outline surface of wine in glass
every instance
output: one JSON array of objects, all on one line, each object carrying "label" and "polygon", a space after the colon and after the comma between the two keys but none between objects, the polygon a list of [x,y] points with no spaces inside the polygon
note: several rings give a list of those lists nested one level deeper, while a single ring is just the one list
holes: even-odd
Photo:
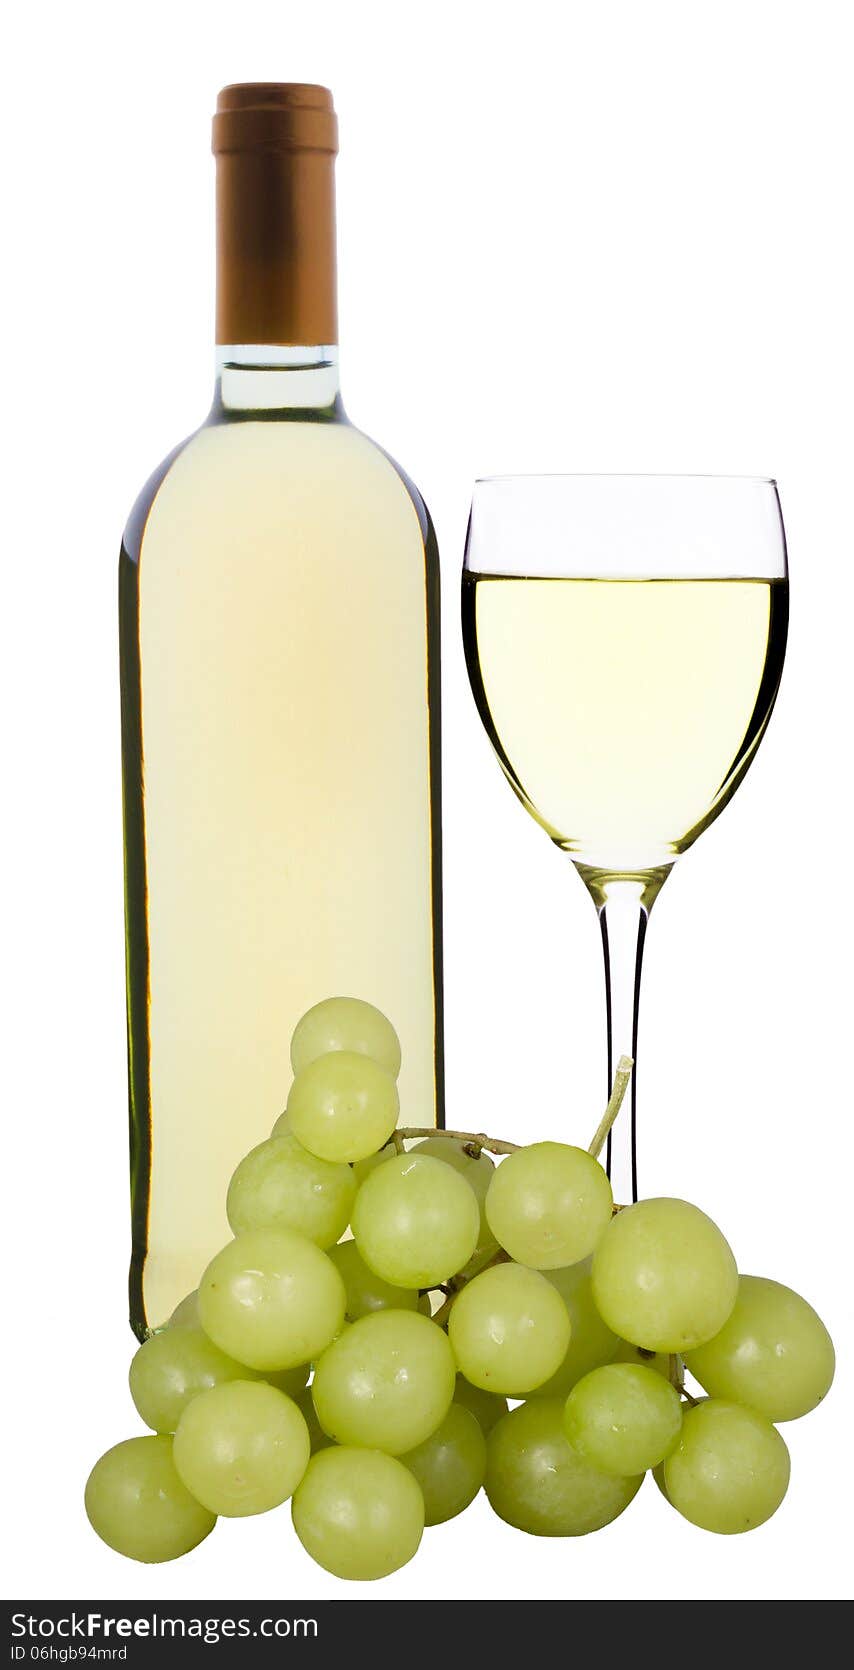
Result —
[{"label": "surface of wine in glass", "polygon": [[[478,709],[505,775],[529,812],[574,862],[599,910],[605,954],[609,1084],[619,1054],[636,1055],[641,961],[648,914],[673,864],[727,804],[752,761],[773,707],[782,671],[788,622],[787,552],[775,483],[745,477],[500,477],[476,484],[463,573],[462,623],[468,671]],[[637,1197],[635,1074],[629,1113],[609,1139],[608,1162],[619,1201]]]}]

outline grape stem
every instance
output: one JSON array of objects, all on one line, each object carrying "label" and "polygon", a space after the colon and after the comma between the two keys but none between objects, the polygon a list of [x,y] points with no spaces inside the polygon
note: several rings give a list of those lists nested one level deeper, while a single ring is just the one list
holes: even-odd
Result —
[{"label": "grape stem", "polygon": [[[517,1153],[523,1145],[491,1137],[484,1133],[475,1133],[436,1127],[399,1127],[391,1134],[397,1153],[403,1152],[406,1141],[424,1138],[444,1138],[460,1142],[471,1157],[476,1159],[482,1150],[502,1155]],[[612,1092],[604,1113],[588,1149],[592,1158],[598,1158],[610,1130],[619,1112],[627,1089],[633,1066],[633,1059],[623,1054],[618,1061]]]},{"label": "grape stem", "polygon": [[690,1407],[696,1407],[698,1402],[687,1389],[684,1383],[684,1367],[680,1356],[676,1354],[669,1354],[668,1377],[670,1383],[680,1396],[684,1398]]},{"label": "grape stem", "polygon": [[403,1141],[421,1138],[445,1138],[461,1142],[472,1158],[476,1158],[482,1149],[504,1155],[517,1152],[521,1145],[489,1137],[483,1133],[474,1133],[435,1127],[400,1127],[392,1134],[396,1146],[402,1147]]},{"label": "grape stem", "polygon": [[621,1107],[629,1082],[633,1066],[633,1059],[626,1055],[621,1055],[618,1062],[611,1094],[605,1111],[587,1151],[594,1159],[598,1157]]}]

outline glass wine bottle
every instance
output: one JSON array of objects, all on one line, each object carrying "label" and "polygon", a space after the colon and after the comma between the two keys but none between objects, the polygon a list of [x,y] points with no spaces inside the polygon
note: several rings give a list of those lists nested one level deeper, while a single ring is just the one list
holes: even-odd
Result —
[{"label": "glass wine bottle", "polygon": [[438,554],[428,513],[417,490],[389,457],[348,422],[339,397],[333,178],[337,123],[328,91],[305,85],[230,86],[220,94],[212,139],[217,162],[217,360],[214,405],[205,423],[154,472],[131,512],[119,559],[132,1210],[131,1323],[139,1337],[163,1324],[229,1234],[223,1205],[230,1173],[246,1150],[267,1136],[290,1088],[289,1038],[299,1015],[324,996],[346,993],[370,1000],[391,1016],[402,1043],[401,1103],[409,1123],[442,1120],[442,1060]]}]

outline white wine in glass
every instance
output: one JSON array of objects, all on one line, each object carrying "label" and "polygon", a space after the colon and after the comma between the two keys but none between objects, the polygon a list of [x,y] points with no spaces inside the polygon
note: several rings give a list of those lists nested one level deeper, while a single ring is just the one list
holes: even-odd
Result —
[{"label": "white wine in glass", "polygon": [[[481,717],[507,778],[529,812],[574,862],[599,909],[606,963],[609,1079],[620,1052],[636,1056],[638,1003],[643,940],[650,909],[675,860],[722,810],[748,769],[773,707],[784,659],[788,613],[785,540],[775,484],[769,480],[665,477],[533,477],[486,480],[475,488],[463,579],[463,631],[470,680]],[[609,1145],[608,1162],[618,1199],[637,1197],[636,1098],[633,1081],[630,1123]]]}]

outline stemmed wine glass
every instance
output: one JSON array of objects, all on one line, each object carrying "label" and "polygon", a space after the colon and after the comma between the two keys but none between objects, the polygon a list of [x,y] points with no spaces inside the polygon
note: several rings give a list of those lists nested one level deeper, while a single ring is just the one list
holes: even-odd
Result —
[{"label": "stemmed wine glass", "polygon": [[[785,533],[774,480],[701,476],[556,476],[491,477],[475,483],[461,588],[463,632],[469,676],[478,710],[504,773],[528,811],[573,861],[599,913],[605,960],[609,1088],[620,1053],[636,1057],[642,950],[650,910],[675,861],[719,814],[741,781],[765,731],[779,685],[787,637],[788,591]],[[619,1120],[608,1142],[607,1169],[618,1201],[637,1200],[636,1079],[632,1076],[630,1121]]]}]

